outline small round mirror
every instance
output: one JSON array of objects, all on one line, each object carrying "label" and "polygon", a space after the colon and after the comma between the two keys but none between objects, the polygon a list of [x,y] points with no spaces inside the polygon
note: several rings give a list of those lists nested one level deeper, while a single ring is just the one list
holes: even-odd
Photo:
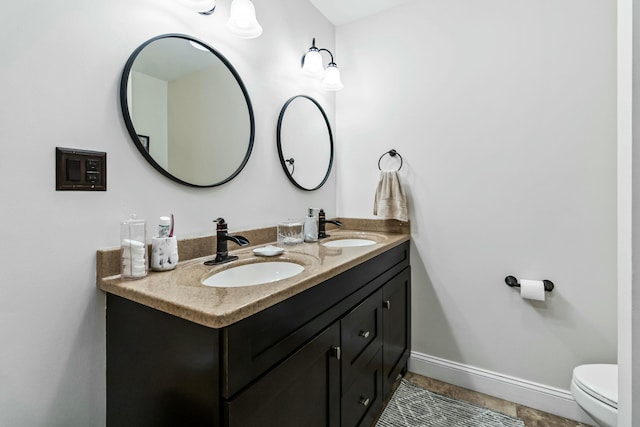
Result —
[{"label": "small round mirror", "polygon": [[254,117],[250,98],[240,77],[229,61],[213,48],[189,36],[178,34],[167,34],[152,38],[137,48],[126,63],[121,80],[120,97],[124,121],[136,147],[151,165],[167,177],[182,184],[197,187],[211,187],[223,184],[234,178],[245,166],[252,151],[255,129]]},{"label": "small round mirror", "polygon": [[296,187],[306,191],[312,191],[322,187],[330,175],[333,159],[333,139],[330,124],[325,112],[318,102],[312,98],[305,95],[298,95],[289,99],[284,105],[280,113],[277,126],[277,145],[280,162],[287,177]]}]

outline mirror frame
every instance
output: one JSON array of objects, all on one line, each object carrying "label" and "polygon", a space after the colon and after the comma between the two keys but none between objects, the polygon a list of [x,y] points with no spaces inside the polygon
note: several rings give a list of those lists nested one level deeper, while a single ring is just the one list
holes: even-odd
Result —
[{"label": "mirror frame", "polygon": [[[312,97],[305,95],[297,95],[288,99],[281,109],[277,124],[277,147],[280,163],[289,181],[296,187],[305,191],[313,191],[322,187],[329,178],[332,168],[334,156],[334,145],[332,132],[329,120],[322,106]],[[330,156],[326,174],[320,184],[313,188],[308,188],[304,187],[297,182],[288,168],[282,151],[281,128],[285,113],[289,105],[297,98],[305,98],[314,103],[321,113],[326,124],[329,136],[330,150]]]},{"label": "mirror frame", "polygon": [[[158,171],[166,177],[174,181],[187,186],[205,188],[219,186],[228,182],[237,176],[243,169],[246,165],[252,152],[255,135],[255,119],[252,104],[247,90],[243,82],[238,73],[230,62],[219,52],[202,41],[188,35],[176,33],[171,33],[156,36],[146,41],[136,48],[130,56],[125,65],[122,75],[120,85],[120,103],[124,121],[130,136],[135,146],[145,159]],[[231,175],[219,182],[208,185],[200,185],[191,183],[183,180],[175,176],[158,164],[144,147],[140,141],[132,121],[127,100],[127,91],[130,73],[136,59],[142,50],[151,43],[165,38],[179,38],[197,43],[203,46],[220,60],[232,74],[239,86],[244,96],[248,110],[250,125],[249,141],[246,153],[240,165]]]}]

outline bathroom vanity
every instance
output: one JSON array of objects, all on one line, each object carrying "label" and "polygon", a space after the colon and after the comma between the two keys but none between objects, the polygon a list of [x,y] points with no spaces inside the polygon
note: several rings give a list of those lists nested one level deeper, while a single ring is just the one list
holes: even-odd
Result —
[{"label": "bathroom vanity", "polygon": [[[116,277],[98,278],[98,286],[107,292],[107,425],[112,426],[134,425],[139,426],[370,426],[379,413],[398,376],[405,371],[409,353],[410,321],[410,267],[408,235],[378,232],[376,245],[360,248],[329,248],[317,243],[297,245],[284,253],[288,258],[305,264],[305,272],[295,277],[274,283],[242,288],[206,288],[199,283],[211,268],[202,265],[203,259],[189,260],[173,272],[151,274],[141,281],[123,281]],[[241,262],[253,262],[249,248],[235,251]]]}]

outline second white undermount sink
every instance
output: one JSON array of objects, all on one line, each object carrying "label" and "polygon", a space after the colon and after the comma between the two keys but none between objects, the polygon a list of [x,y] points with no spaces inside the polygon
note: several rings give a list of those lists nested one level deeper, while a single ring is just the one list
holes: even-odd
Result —
[{"label": "second white undermount sink", "polygon": [[301,273],[305,268],[301,265],[297,263],[282,261],[272,262],[260,262],[235,266],[212,275],[201,283],[206,286],[217,287],[231,287],[252,286],[269,283],[285,279]]},{"label": "second white undermount sink", "polygon": [[339,239],[323,242],[322,245],[329,247],[355,247],[368,246],[376,244],[376,242],[372,240],[368,239],[360,238],[342,238],[344,239]]}]

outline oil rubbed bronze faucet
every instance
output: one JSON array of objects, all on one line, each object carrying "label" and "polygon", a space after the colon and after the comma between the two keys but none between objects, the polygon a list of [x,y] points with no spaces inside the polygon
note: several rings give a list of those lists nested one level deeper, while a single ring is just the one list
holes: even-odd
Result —
[{"label": "oil rubbed bronze faucet", "polygon": [[320,208],[319,212],[318,231],[318,239],[323,238],[330,237],[330,235],[326,234],[326,232],[325,225],[328,223],[336,225],[340,227],[342,227],[343,224],[339,221],[335,220],[326,220],[326,216],[324,210]]},{"label": "oil rubbed bronze faucet", "polygon": [[226,221],[222,218],[218,218],[213,222],[216,222],[216,258],[205,262],[204,265],[214,265],[226,263],[238,259],[238,256],[228,256],[228,246],[227,242],[231,241],[241,246],[245,246],[249,244],[249,240],[243,236],[235,235],[237,236],[229,235]]}]

